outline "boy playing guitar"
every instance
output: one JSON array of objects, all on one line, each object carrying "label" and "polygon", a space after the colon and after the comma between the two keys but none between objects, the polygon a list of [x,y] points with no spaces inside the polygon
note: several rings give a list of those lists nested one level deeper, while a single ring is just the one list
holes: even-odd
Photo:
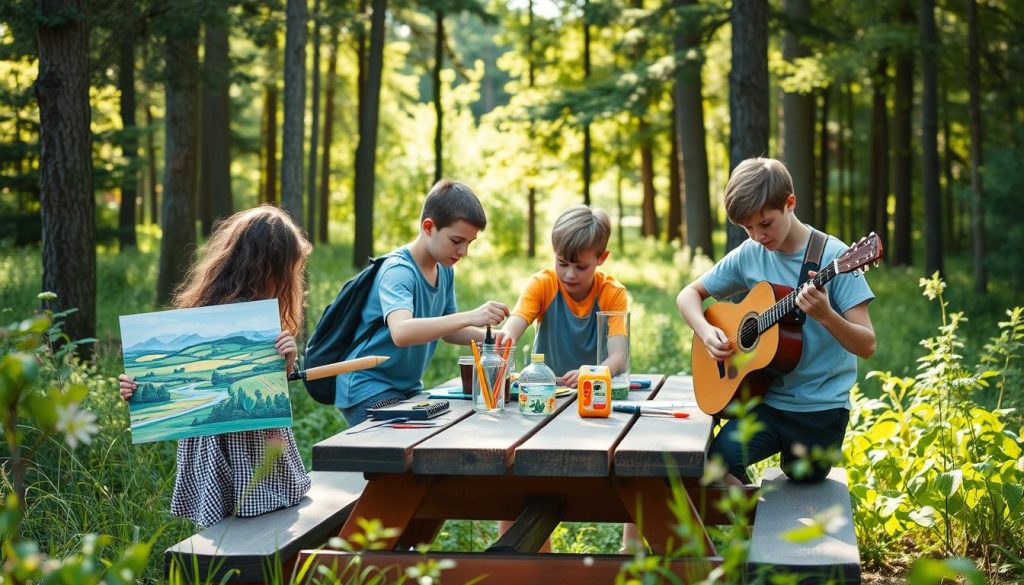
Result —
[{"label": "boy playing guitar", "polygon": [[[760,293],[774,303],[785,295],[760,282],[794,285],[800,282],[812,229],[796,217],[792,179],[783,164],[773,159],[757,158],[741,162],[732,174],[726,188],[725,203],[729,220],[745,229],[750,239],[731,251],[709,271],[683,289],[677,297],[677,308],[696,336],[692,352],[705,351],[715,367],[703,380],[695,356],[694,383],[698,397],[712,384],[734,379],[742,392],[747,387],[764,390],[764,400],[749,411],[762,425],[745,445],[736,440],[737,419],[728,421],[712,441],[708,457],[721,456],[729,472],[725,480],[734,483],[750,483],[745,467],[781,452],[782,468],[790,478],[802,481],[822,481],[831,469],[829,461],[809,460],[808,473],[796,473],[802,466],[793,465],[816,451],[841,448],[849,416],[849,392],[856,379],[856,356],[867,358],[875,352],[875,337],[867,306],[874,296],[860,272],[836,275],[834,262],[847,247],[835,237],[825,239],[820,265],[828,278],[814,279],[818,272],[806,274],[810,278],[791,300],[807,316],[798,332],[804,346],[801,353],[798,338],[795,359],[790,349],[790,371],[758,363],[779,377],[751,376],[745,385],[740,382],[750,361],[758,360],[756,349],[759,343],[774,343],[785,347],[781,323],[770,330],[748,322],[751,311],[740,313],[730,335],[707,319],[702,304],[709,295],[721,300],[749,290]],[[747,354],[743,359],[729,359],[737,352]]]}]

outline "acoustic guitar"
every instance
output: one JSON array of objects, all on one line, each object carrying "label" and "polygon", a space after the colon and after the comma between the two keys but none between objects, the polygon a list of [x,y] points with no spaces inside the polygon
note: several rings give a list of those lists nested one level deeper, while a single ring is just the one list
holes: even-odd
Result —
[{"label": "acoustic guitar", "polygon": [[[801,329],[791,316],[796,306],[797,291],[790,287],[763,281],[755,285],[740,303],[718,302],[709,306],[704,314],[709,323],[721,329],[729,340],[733,354],[724,360],[716,360],[709,355],[703,340],[694,334],[691,352],[692,373],[697,404],[707,414],[721,416],[732,400],[764,395],[771,380],[793,370],[799,362],[803,347]],[[808,282],[820,288],[837,275],[863,269],[880,258],[883,250],[879,236],[872,232],[818,271]]]}]

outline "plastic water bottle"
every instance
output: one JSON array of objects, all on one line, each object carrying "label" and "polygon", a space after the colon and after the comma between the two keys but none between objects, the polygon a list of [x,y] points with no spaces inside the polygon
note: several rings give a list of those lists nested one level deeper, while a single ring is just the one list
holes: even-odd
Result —
[{"label": "plastic water bottle", "polygon": [[554,412],[556,404],[555,396],[557,383],[555,374],[544,362],[544,354],[533,353],[531,357],[531,363],[520,372],[518,377],[519,389],[519,404],[520,412],[525,415],[546,415]]}]

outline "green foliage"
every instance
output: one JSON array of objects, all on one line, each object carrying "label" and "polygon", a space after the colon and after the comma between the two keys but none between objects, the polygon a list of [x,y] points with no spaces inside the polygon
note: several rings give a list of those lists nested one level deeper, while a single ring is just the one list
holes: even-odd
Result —
[{"label": "green foliage", "polygon": [[[114,542],[112,537],[93,533],[83,534],[66,545],[80,546],[62,558],[52,550],[45,552],[36,541],[25,535],[31,531],[26,520],[35,511],[26,498],[28,459],[37,453],[38,445],[59,434],[70,449],[91,443],[98,430],[93,413],[80,407],[89,389],[80,381],[86,369],[74,356],[74,347],[89,340],[68,342],[55,349],[54,343],[67,340],[61,330],[63,315],[45,312],[0,329],[0,409],[7,452],[10,458],[11,488],[0,511],[0,542],[5,560],[0,570],[0,581],[9,582],[108,584],[131,584],[143,573],[148,562],[153,540],[132,543],[108,559],[101,553]],[[56,296],[51,293],[39,294],[40,300],[51,300]]]},{"label": "green foliage", "polygon": [[[976,402],[977,393],[1001,372],[985,369],[993,360],[991,356],[970,367],[962,354],[959,326],[967,319],[962,313],[948,313],[944,296],[945,284],[936,276],[920,281],[926,297],[940,305],[942,321],[937,334],[920,342],[926,353],[918,359],[918,375],[904,378],[888,372],[871,372],[882,384],[882,396],[870,400],[857,391],[845,448],[851,487],[855,502],[855,525],[864,559],[879,564],[899,555],[936,553],[983,558],[989,571],[999,570],[1002,564],[1020,557],[1024,533],[1024,454],[1021,445],[1020,413],[1012,409],[986,409]],[[1003,350],[1001,363],[1011,367],[1018,356],[1019,346]],[[992,343],[1019,326],[1018,319],[1000,324],[1003,331]],[[1020,375],[1004,371],[1002,378]],[[1020,308],[1011,310],[1011,318]]]},{"label": "green foliage", "polygon": [[170,400],[170,393],[163,384],[159,388],[150,383],[141,383],[130,400],[134,403],[143,403],[164,402]]}]

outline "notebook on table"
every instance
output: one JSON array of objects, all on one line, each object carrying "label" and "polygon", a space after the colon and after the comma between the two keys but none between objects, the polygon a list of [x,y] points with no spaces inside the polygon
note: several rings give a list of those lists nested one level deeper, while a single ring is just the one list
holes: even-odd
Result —
[{"label": "notebook on table", "polygon": [[446,400],[436,400],[422,399],[406,400],[396,397],[378,402],[369,407],[366,412],[372,418],[376,420],[385,420],[397,418],[404,418],[408,420],[424,420],[436,417],[450,410],[450,403]]}]

